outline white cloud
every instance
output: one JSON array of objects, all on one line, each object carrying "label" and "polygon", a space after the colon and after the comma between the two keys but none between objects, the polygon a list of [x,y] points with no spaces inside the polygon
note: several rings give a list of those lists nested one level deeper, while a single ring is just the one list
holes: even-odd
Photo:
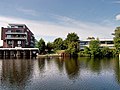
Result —
[{"label": "white cloud", "polygon": [[[114,27],[111,26],[99,25],[95,23],[92,23],[82,22],[66,17],[56,17],[59,18],[58,23],[48,22],[29,20],[17,18],[10,17],[6,17],[0,16],[0,24],[1,28],[3,26],[7,26],[8,23],[19,23],[26,24],[29,28],[35,35],[38,38],[36,39],[40,39],[42,37],[44,40],[44,36],[51,37],[63,37],[63,38],[67,36],[67,34],[71,32],[75,32],[79,35],[80,39],[84,39],[88,37],[88,36],[92,36],[102,38],[112,38],[111,32],[112,33],[114,31]],[[51,39],[49,38],[48,38],[49,41]],[[46,40],[47,41],[47,37]],[[52,39],[51,41],[53,41]],[[1,41],[0,43],[1,45]]]},{"label": "white cloud", "polygon": [[120,14],[119,14],[117,15],[116,16],[116,20],[120,20]]},{"label": "white cloud", "polygon": [[120,4],[120,0],[116,0],[118,1],[114,1],[111,3]]},{"label": "white cloud", "polygon": [[31,15],[34,16],[38,16],[38,12],[34,11],[36,10],[22,8],[17,8],[17,10],[25,14]]}]

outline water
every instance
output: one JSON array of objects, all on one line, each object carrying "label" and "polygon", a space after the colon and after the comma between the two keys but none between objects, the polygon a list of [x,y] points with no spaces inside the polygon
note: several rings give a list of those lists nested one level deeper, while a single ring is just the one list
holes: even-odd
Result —
[{"label": "water", "polygon": [[70,58],[53,58],[47,59],[41,58],[43,59],[25,59],[27,60],[21,59],[22,60],[18,59],[8,59],[0,60],[0,90],[120,90],[120,61],[116,58],[108,58],[101,59],[81,58]]}]

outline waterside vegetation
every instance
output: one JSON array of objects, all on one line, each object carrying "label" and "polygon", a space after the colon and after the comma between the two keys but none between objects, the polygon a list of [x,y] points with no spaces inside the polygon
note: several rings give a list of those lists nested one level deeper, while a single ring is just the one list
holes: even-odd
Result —
[{"label": "waterside vegetation", "polygon": [[36,43],[36,47],[39,48],[39,52],[40,50],[39,54],[41,55],[48,54],[46,55],[53,54],[57,54],[59,55],[65,53],[69,54],[69,56],[77,56],[92,57],[110,57],[119,55],[120,51],[120,27],[117,27],[115,30],[114,35],[113,33],[114,37],[113,39],[114,41],[115,49],[110,49],[110,48],[105,46],[103,47],[100,46],[100,43],[99,38],[95,39],[94,37],[92,38],[89,44],[89,47],[85,46],[83,51],[82,49],[81,51],[80,46],[80,41],[78,36],[75,32],[71,33],[68,33],[67,37],[65,39],[64,41],[61,37],[60,39],[60,37],[55,39],[53,42],[48,42],[46,45],[45,42],[42,38]]}]

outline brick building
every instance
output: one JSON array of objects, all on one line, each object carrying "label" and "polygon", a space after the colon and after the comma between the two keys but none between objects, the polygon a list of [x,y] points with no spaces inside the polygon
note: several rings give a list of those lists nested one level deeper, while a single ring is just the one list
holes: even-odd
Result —
[{"label": "brick building", "polygon": [[8,24],[8,27],[6,28],[2,27],[1,30],[2,30],[1,33],[1,40],[3,40],[3,48],[13,48],[17,47],[28,48],[26,47],[31,48],[33,48],[35,45],[35,39],[34,35],[25,24]]}]

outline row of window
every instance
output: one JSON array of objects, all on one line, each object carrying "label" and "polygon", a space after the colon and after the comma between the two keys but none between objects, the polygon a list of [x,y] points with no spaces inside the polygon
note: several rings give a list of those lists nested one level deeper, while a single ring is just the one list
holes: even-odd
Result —
[{"label": "row of window", "polygon": [[[112,41],[100,41],[100,44],[114,44],[114,42]],[[80,45],[88,45],[89,42],[85,41],[86,42],[80,42]]]},{"label": "row of window", "polygon": [[10,33],[11,32],[24,32],[24,30],[14,30],[16,31],[10,30],[8,30],[6,31]]},{"label": "row of window", "polygon": [[[14,41],[7,41],[7,44],[11,45],[13,42]],[[22,44],[22,41],[17,41],[17,44]]]},{"label": "row of window", "polygon": [[15,37],[26,37],[26,35],[7,35],[8,38]]}]

